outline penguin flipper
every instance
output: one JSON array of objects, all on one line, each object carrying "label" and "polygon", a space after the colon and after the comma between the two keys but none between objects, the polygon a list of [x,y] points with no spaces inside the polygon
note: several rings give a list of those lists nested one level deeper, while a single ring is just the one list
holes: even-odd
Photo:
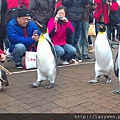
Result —
[{"label": "penguin flipper", "polygon": [[56,66],[58,66],[57,57],[57,55],[53,44],[50,38],[48,33],[44,34],[43,35],[46,40],[47,40],[51,47],[52,52],[55,58],[56,64]]}]

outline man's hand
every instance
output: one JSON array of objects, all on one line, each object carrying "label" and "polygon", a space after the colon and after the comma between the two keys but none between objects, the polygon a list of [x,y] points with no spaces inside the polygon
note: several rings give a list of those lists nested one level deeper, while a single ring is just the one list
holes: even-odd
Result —
[{"label": "man's hand", "polygon": [[38,39],[38,34],[34,34],[32,37],[32,39],[34,39],[37,43]]}]

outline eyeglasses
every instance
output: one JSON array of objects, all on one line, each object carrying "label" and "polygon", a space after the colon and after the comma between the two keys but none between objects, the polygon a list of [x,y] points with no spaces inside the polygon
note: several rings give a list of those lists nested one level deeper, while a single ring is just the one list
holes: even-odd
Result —
[{"label": "eyeglasses", "polygon": [[22,17],[20,18],[24,21],[28,21],[30,19],[28,18],[22,18]]}]

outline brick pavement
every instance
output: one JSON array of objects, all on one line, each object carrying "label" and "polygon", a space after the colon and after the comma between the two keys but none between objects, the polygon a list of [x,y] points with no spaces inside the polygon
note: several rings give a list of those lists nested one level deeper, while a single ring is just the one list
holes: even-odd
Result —
[{"label": "brick pavement", "polygon": [[[5,66],[12,74],[11,76],[8,76],[10,85],[11,86],[5,87],[0,91],[0,113],[120,113],[120,96],[116,94],[113,94],[111,91],[118,88],[118,80],[115,76],[113,71],[112,74],[112,83],[108,84],[104,83],[104,77],[101,77],[100,82],[96,84],[90,84],[89,85],[88,80],[93,79],[95,74],[94,71],[94,61],[89,62],[87,61],[83,61],[83,62],[77,65],[63,67],[63,66],[59,67],[59,75],[57,74],[56,80],[55,87],[51,89],[45,89],[45,85],[47,85],[49,81],[44,81],[40,87],[38,88],[31,88],[29,84],[31,82],[36,81],[36,70],[30,70],[24,71],[26,70],[19,71],[21,70],[16,69],[13,62],[7,62],[6,61]],[[115,57],[117,50],[113,50],[114,56]],[[94,58],[94,54],[89,56]]]}]

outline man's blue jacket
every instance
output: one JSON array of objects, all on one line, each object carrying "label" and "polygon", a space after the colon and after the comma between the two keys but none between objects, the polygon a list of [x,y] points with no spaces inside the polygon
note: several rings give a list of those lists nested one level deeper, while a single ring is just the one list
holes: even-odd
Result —
[{"label": "man's blue jacket", "polygon": [[32,37],[34,30],[37,30],[38,32],[39,37],[41,33],[39,28],[34,22],[30,21],[28,21],[28,23],[26,27],[27,32],[28,36],[29,37],[25,37],[23,29],[18,23],[16,19],[17,18],[13,18],[7,25],[7,32],[8,38],[10,42],[11,46],[10,47],[10,52],[12,52],[14,48],[15,44],[21,43],[25,45],[27,49],[28,48],[30,48],[28,47],[35,43],[36,45],[37,41],[36,43],[34,39],[32,39]]}]

